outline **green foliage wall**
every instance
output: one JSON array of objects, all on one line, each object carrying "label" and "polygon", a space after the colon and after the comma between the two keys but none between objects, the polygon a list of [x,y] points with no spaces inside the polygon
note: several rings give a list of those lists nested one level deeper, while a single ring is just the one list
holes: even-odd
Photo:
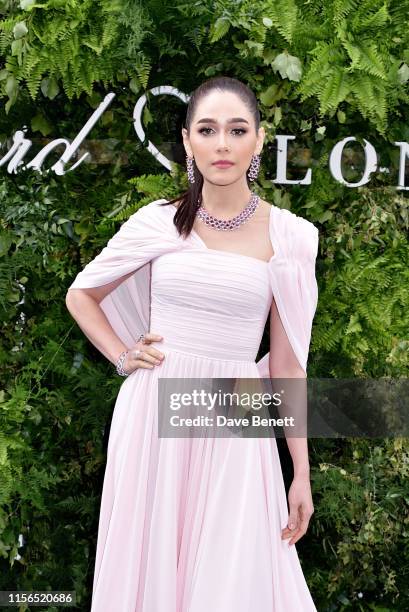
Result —
[{"label": "green foliage wall", "polygon": [[[72,140],[108,92],[115,92],[115,99],[88,136],[105,150],[106,163],[100,153],[64,177],[28,171],[10,174],[0,166],[0,308],[2,329],[0,347],[0,589],[75,589],[80,610],[89,610],[99,505],[110,419],[120,383],[110,363],[87,341],[65,308],[65,292],[78,271],[102,248],[124,219],[152,199],[175,196],[186,185],[180,132],[185,106],[174,98],[148,94],[156,85],[171,85],[188,93],[209,76],[225,74],[245,80],[258,96],[266,136],[257,191],[267,202],[290,209],[314,222],[321,229],[317,275],[321,295],[312,335],[309,376],[338,377],[408,377],[409,364],[408,201],[404,191],[396,191],[399,162],[396,141],[409,141],[408,115],[409,35],[407,25],[409,1],[259,1],[145,2],[92,0],[2,1],[0,5],[0,126],[1,158],[10,146],[13,133],[26,125],[33,144],[28,160],[50,139],[64,137]],[[409,606],[409,513],[409,440],[347,440],[310,440],[315,513],[308,533],[297,546],[318,610],[407,610]],[[329,175],[328,158],[334,143],[353,134],[361,144],[366,137],[377,150],[380,164],[391,172],[373,172],[370,184],[354,190],[339,184]],[[170,174],[147,152],[134,133],[132,114],[135,101],[146,91],[148,99],[143,118],[148,138],[175,160]],[[288,178],[302,178],[309,167],[313,169],[311,186],[281,186],[275,183],[276,133],[297,136],[289,146]],[[359,181],[363,168],[360,145],[342,167],[346,181]],[[59,158],[62,150],[49,155],[47,167]]]}]

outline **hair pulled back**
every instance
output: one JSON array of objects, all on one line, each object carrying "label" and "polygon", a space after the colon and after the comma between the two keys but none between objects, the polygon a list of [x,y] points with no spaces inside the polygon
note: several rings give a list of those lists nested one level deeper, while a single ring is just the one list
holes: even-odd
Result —
[{"label": "hair pulled back", "polygon": [[[214,90],[225,91],[235,93],[243,102],[252,114],[254,119],[256,132],[257,134],[260,123],[260,115],[256,97],[252,90],[242,82],[237,79],[226,76],[218,76],[207,80],[197,87],[193,92],[190,97],[187,107],[185,127],[190,136],[191,123],[199,101],[208,94]],[[179,233],[188,236],[192,229],[195,220],[197,208],[201,203],[203,182],[203,177],[193,159],[193,165],[195,181],[193,184],[189,183],[189,187],[185,192],[173,199],[161,204],[165,206],[180,201],[174,217],[174,223],[177,228]],[[249,185],[248,176],[247,179]]]}]

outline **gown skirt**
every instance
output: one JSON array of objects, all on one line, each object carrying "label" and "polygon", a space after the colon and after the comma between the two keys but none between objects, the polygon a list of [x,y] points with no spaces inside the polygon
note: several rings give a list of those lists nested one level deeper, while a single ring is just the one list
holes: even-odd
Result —
[{"label": "gown skirt", "polygon": [[259,378],[256,358],[272,301],[267,262],[243,255],[209,249],[162,254],[152,261],[150,331],[162,335],[164,340],[150,344],[166,355],[162,362],[151,369],[137,369],[124,379],[118,394],[111,423],[100,511],[91,612],[312,612],[316,609],[304,577],[295,546],[280,538],[288,519],[287,500],[275,437],[159,437],[158,432],[158,379],[211,378]]}]

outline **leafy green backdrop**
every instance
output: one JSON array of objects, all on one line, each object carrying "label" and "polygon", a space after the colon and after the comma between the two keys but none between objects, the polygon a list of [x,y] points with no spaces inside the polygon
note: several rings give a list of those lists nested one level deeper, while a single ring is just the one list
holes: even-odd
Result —
[{"label": "leafy green backdrop", "polygon": [[[408,377],[409,363],[408,200],[404,191],[396,189],[400,153],[394,141],[409,141],[408,112],[409,49],[408,1],[353,0],[305,1],[286,0],[173,2],[108,0],[0,1],[0,127],[1,157],[10,148],[14,132],[26,126],[26,137],[33,141],[26,162],[51,139],[62,137],[72,140],[109,91],[117,95],[86,139],[93,157],[65,177],[25,170],[13,175],[0,166],[0,306],[2,330],[0,344],[0,590],[75,589],[79,610],[89,610],[100,498],[111,414],[120,382],[109,362],[88,342],[65,308],[65,293],[77,272],[96,254],[130,214],[154,198],[175,196],[186,184],[180,132],[186,107],[174,97],[149,95],[152,86],[171,85],[188,94],[209,76],[225,74],[244,80],[257,94],[267,135],[257,190],[264,199],[307,217],[321,229],[317,270],[320,298],[313,329],[308,375],[327,377]],[[409,604],[409,439],[380,439],[310,440],[313,491],[315,510],[307,535],[296,545],[318,610],[408,610]],[[366,137],[377,149],[379,165],[390,171],[373,173],[369,184],[352,190],[331,178],[327,163],[333,144],[352,134],[361,144]],[[148,100],[143,117],[148,138],[175,162],[169,174],[135,137],[132,114],[137,98],[146,92]],[[302,178],[310,166],[313,174],[311,186],[275,185],[276,134],[290,134],[288,178]],[[346,150],[342,167],[346,181],[359,181],[364,167],[360,145]],[[291,477],[288,452],[279,445],[287,484]],[[48,157],[45,166],[50,168],[63,151],[62,147]],[[260,356],[269,343],[265,334]]]}]

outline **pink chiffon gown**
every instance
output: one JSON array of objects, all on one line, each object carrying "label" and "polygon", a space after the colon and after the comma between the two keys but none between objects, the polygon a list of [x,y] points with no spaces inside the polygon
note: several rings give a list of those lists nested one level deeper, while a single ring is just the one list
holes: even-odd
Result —
[{"label": "pink chiffon gown", "polygon": [[[129,220],[100,255],[85,267],[70,287],[96,286],[149,263],[149,330],[163,336],[164,341],[152,343],[165,355],[163,362],[151,370],[139,368],[123,380],[115,405],[110,432],[100,513],[91,612],[308,612],[316,610],[301,567],[296,548],[281,538],[281,530],[287,525],[288,509],[276,438],[158,438],[158,378],[256,378],[263,375],[260,363],[255,361],[273,297],[272,264],[279,255],[277,251],[269,262],[234,253],[209,249],[194,231],[185,241],[174,233],[172,219],[176,209],[172,206],[158,208],[157,201],[148,205],[166,226],[166,235],[170,242],[153,253],[148,227],[144,227],[143,211],[138,211],[132,220],[137,230],[133,236]],[[316,299],[315,286],[309,288],[310,312],[314,310]],[[160,222],[151,228],[154,233],[164,230]],[[275,232],[271,239],[279,250],[279,240]],[[134,294],[132,303],[148,298]],[[112,311],[107,307],[108,320],[114,321]],[[118,333],[126,327],[126,314]],[[129,293],[136,288],[127,281]]]}]

